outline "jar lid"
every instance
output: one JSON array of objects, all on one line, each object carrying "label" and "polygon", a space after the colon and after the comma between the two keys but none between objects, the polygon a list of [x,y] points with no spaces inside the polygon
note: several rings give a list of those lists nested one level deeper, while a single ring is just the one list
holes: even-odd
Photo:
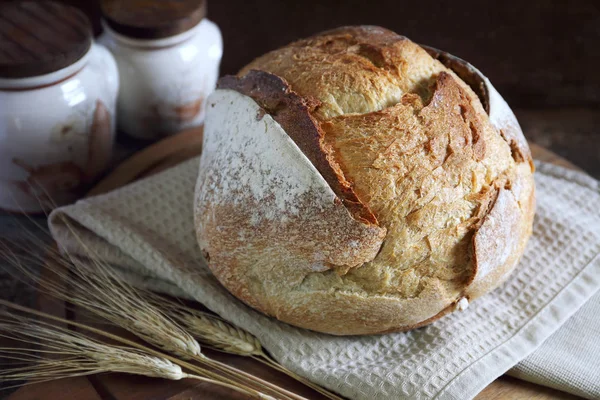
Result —
[{"label": "jar lid", "polygon": [[141,39],[158,39],[176,35],[184,32],[196,26],[206,15],[206,0],[102,0],[101,5],[103,16],[108,26],[116,32],[125,36]]},{"label": "jar lid", "polygon": [[90,48],[92,43],[92,30],[88,18],[76,8],[62,4],[48,1],[24,1],[20,2],[0,2],[0,78],[22,78],[42,75],[54,72],[73,64],[84,56]]}]

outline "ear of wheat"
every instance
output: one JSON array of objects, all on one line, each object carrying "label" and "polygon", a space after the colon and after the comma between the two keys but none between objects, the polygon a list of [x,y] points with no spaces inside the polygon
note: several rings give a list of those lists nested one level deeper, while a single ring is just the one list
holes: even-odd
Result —
[{"label": "ear of wheat", "polygon": [[[260,379],[203,355],[197,339],[209,347],[236,355],[249,356],[303,383],[331,399],[337,400],[341,398],[282,366],[266,354],[257,338],[246,331],[228,323],[215,315],[193,309],[172,301],[156,303],[156,298],[129,285],[80,240],[66,218],[63,222],[69,229],[84,250],[85,258],[75,256],[65,251],[59,253],[56,248],[41,244],[47,248],[47,258],[26,252],[25,260],[14,254],[9,246],[0,242],[0,253],[10,260],[27,278],[49,294],[77,305],[133,333],[145,341],[181,358],[196,360],[213,368],[222,374],[207,372],[208,377],[233,385],[239,382],[279,396],[285,399],[303,400],[299,396]],[[71,290],[67,292],[65,285],[56,284],[53,280],[41,280],[34,270],[36,265],[56,275],[57,281],[65,283]],[[27,230],[31,242],[39,244],[39,238]]]},{"label": "ear of wheat", "polygon": [[[176,322],[163,312],[155,305],[147,301],[142,292],[134,288],[118,277],[114,271],[81,242],[89,257],[85,259],[68,254],[61,254],[54,250],[50,251],[45,259],[39,256],[31,255],[23,263],[11,249],[18,244],[12,243],[12,246],[5,245],[1,250],[10,256],[12,263],[26,276],[47,293],[55,297],[66,300],[89,311],[134,334],[146,342],[154,345],[182,359],[194,360],[216,371],[203,370],[209,377],[233,385],[240,383],[246,386],[255,387],[258,391],[272,394],[284,399],[303,400],[302,397],[245,372],[205,356],[196,340]],[[32,269],[41,268],[57,276],[57,280],[67,285],[59,285],[50,280],[41,279]]]},{"label": "ear of wheat", "polygon": [[[109,344],[47,321],[39,320],[0,309],[0,337],[11,340],[18,344],[12,347],[0,347],[0,357],[18,362],[17,366],[0,370],[0,382],[14,382],[26,380],[30,384],[71,377],[110,372],[133,374],[165,379],[176,380],[187,378],[224,386],[258,399],[272,399],[272,397],[240,385],[234,385],[207,377],[200,374],[190,374],[183,371],[181,366],[155,352],[140,345],[133,347]],[[6,307],[31,313],[60,322],[73,324],[72,320],[68,321],[7,302],[0,301]],[[127,342],[126,340],[78,323],[73,323],[76,325],[117,341]]]},{"label": "ear of wheat", "polygon": [[[38,322],[25,319],[18,322],[12,322],[6,321],[0,322],[0,330],[2,337],[11,339],[14,341],[40,344],[39,348],[16,348],[10,349],[4,348],[4,352],[10,354],[10,358],[35,364],[35,369],[29,371],[23,370],[19,372],[7,370],[0,372],[0,378],[17,379],[27,379],[31,381],[41,378],[61,378],[63,373],[74,372],[89,374],[108,372],[120,372],[176,380],[188,377],[179,366],[167,360],[143,353],[139,350],[126,348],[105,344],[81,334],[54,326],[43,324]],[[58,358],[40,357],[39,354],[50,355],[59,355],[64,357]]]},{"label": "ear of wheat", "polygon": [[162,307],[168,315],[176,321],[204,345],[218,350],[232,354],[251,357],[262,363],[295,379],[332,400],[342,400],[342,398],[315,384],[281,365],[265,352],[260,342],[255,336],[243,329],[233,325],[215,315],[197,310],[181,303],[152,293],[148,293],[149,301]]},{"label": "ear of wheat", "polygon": [[262,346],[258,339],[250,333],[231,324],[216,315],[187,306],[177,300],[163,296],[150,292],[143,292],[143,294],[151,304],[155,305],[163,310],[171,318],[176,321],[194,337],[204,345],[227,353],[244,356],[260,356],[264,354]]}]

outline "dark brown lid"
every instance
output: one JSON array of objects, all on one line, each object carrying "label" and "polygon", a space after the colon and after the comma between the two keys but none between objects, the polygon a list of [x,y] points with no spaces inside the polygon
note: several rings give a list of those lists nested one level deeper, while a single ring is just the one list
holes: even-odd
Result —
[{"label": "dark brown lid", "polygon": [[9,78],[21,78],[41,75],[53,72],[73,64],[84,56],[90,48],[92,41],[92,34],[90,22],[83,13],[74,7],[47,1],[26,1],[22,2],[0,2],[0,77]]},{"label": "dark brown lid", "polygon": [[158,39],[176,35],[192,28],[198,24],[206,15],[206,2],[202,0],[102,0],[101,4],[104,18],[109,27],[116,32],[129,37],[144,39]]}]

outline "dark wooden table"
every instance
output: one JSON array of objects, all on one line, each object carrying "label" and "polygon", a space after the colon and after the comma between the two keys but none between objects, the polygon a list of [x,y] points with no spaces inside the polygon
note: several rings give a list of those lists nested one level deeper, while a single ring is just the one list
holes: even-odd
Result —
[{"label": "dark wooden table", "polygon": [[[569,2],[508,0],[501,3],[488,3],[477,0],[449,1],[428,0],[416,1],[381,0],[367,3],[361,0],[337,1],[309,0],[301,2],[287,2],[231,0],[227,1],[208,0],[208,17],[217,23],[223,32],[225,50],[221,73],[232,74],[256,56],[296,39],[327,29],[350,24],[374,24],[384,26],[419,42],[443,49],[472,62],[487,75],[515,110],[528,139],[552,151],[548,152],[539,147],[534,149],[537,158],[568,166],[574,164],[600,179],[600,76],[597,72],[600,56],[600,2],[596,0],[578,0]],[[21,389],[10,400],[39,399],[158,399],[238,398],[212,386],[187,382],[169,382],[116,375],[109,375],[48,383]],[[479,399],[545,399],[570,398],[565,394],[503,376],[479,394]],[[181,157],[183,149],[174,144],[171,155],[163,158],[160,151],[149,149],[145,156],[154,160],[150,169],[142,158],[133,158],[109,176],[104,188],[120,186],[145,173],[160,169]],[[90,18],[96,33],[100,34],[99,0],[60,0],[82,8]],[[0,295],[25,303],[31,302],[31,296],[26,287],[4,280]],[[142,147],[140,143],[121,137],[119,159]],[[15,229],[8,218],[0,214],[0,237],[13,234]],[[246,360],[233,358],[229,361],[260,375],[265,373]],[[196,150],[193,145],[187,152],[191,154]],[[284,379],[275,374],[272,380]],[[44,218],[37,220],[44,225]]]},{"label": "dark wooden table", "polygon": [[[91,400],[99,399],[122,400],[139,400],[146,399],[169,400],[210,399],[245,399],[242,395],[213,385],[186,380],[177,382],[118,374],[106,374],[95,376],[75,378],[24,387],[12,395],[8,400],[51,400],[68,399]],[[97,194],[115,189],[139,178],[153,174],[198,154],[201,148],[200,136],[198,130],[190,130],[151,146],[137,153],[119,166],[93,189],[91,194]],[[508,399],[531,399],[548,400],[577,398],[578,397],[506,376],[502,376],[490,385],[477,396],[477,400]],[[206,350],[208,355],[293,391],[309,399],[317,399],[324,398],[315,392],[280,373],[274,371],[251,359]],[[536,159],[576,169],[570,162],[537,145],[532,144],[532,151]],[[60,315],[66,315],[63,304],[52,302],[43,296],[38,299],[38,307],[47,312]]]}]

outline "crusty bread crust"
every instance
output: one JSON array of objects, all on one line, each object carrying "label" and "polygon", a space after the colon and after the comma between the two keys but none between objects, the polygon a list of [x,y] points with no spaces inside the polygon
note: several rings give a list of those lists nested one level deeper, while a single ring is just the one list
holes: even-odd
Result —
[{"label": "crusty bread crust", "polygon": [[345,178],[343,173],[331,157],[331,153],[323,139],[323,133],[318,122],[311,114],[321,103],[312,98],[303,98],[293,91],[285,80],[273,74],[263,71],[252,70],[243,77],[226,76],[219,80],[218,89],[231,89],[250,97],[259,104],[262,109],[277,121],[312,163],[355,218],[373,224],[378,225],[374,215],[356,196],[351,185]]},{"label": "crusty bread crust", "polygon": [[[209,267],[228,290],[248,304],[283,321],[308,329],[340,335],[381,333],[411,329],[425,325],[454,310],[460,298],[473,299],[494,289],[514,269],[530,235],[535,204],[532,160],[529,149],[513,113],[487,79],[473,67],[459,59],[433,49],[426,50],[404,38],[380,27],[349,27],[326,32],[273,51],[247,65],[237,77],[223,77],[208,109],[204,152],[197,189],[195,216],[200,247],[210,255]],[[256,225],[256,210],[268,210],[269,202],[251,197],[251,190],[232,190],[232,181],[249,172],[237,167],[251,168],[262,159],[297,160],[302,153],[335,195],[332,200],[350,213],[321,213],[328,208],[321,185],[311,201],[306,197],[298,198],[292,220],[285,207],[278,210],[285,224],[270,220]],[[240,115],[222,117],[229,109],[217,103],[225,97],[232,99],[230,107],[252,110],[254,119],[265,118],[265,135],[277,137],[279,130],[286,133],[296,147],[267,146],[257,153],[233,155],[225,143],[249,146],[256,140],[239,133],[243,128]],[[289,190],[279,177],[260,189],[275,198]],[[324,260],[322,242],[331,256],[339,249],[336,257]],[[304,164],[297,164],[300,176],[308,173]],[[254,109],[243,99],[254,101]],[[358,236],[362,242],[356,252]]]}]

